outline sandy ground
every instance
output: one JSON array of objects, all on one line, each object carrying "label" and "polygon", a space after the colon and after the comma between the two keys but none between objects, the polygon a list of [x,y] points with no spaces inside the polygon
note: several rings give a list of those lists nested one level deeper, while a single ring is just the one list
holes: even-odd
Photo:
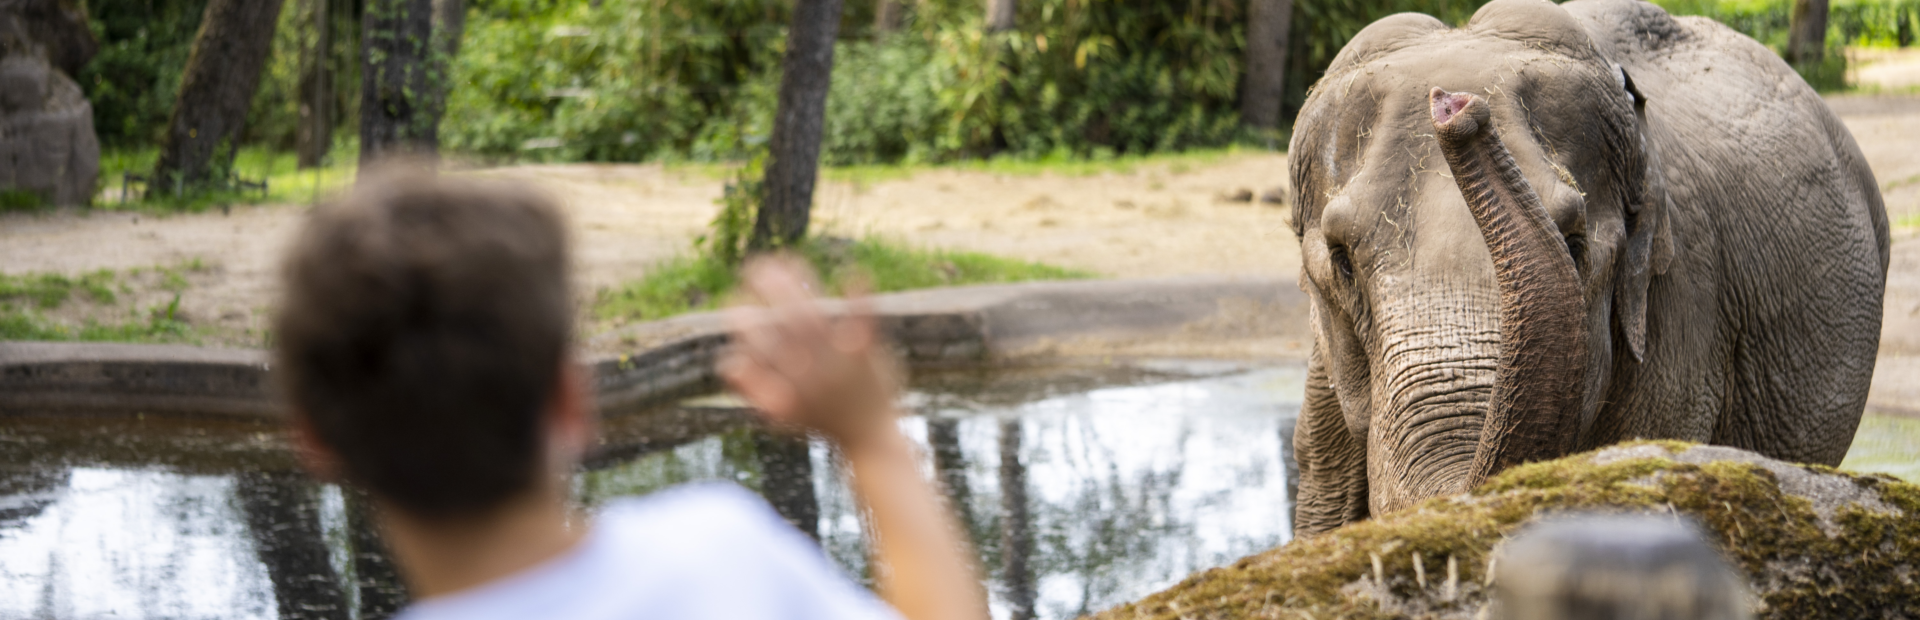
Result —
[{"label": "sandy ground", "polygon": [[[1284,155],[1246,153],[1205,165],[1168,163],[1084,176],[994,174],[974,171],[936,170],[874,183],[824,182],[818,192],[815,218],[822,231],[843,235],[878,234],[915,244],[982,251],[1080,268],[1115,277],[1195,275],[1292,275],[1298,272],[1298,250],[1286,223],[1286,209],[1261,203],[1220,200],[1221,195],[1247,189],[1257,194],[1284,183]],[[191,287],[180,297],[183,316],[206,331],[209,344],[257,345],[274,294],[275,264],[307,206],[275,205],[161,217],[101,211],[0,215],[0,272],[12,274],[176,266],[198,258],[203,270],[185,272]],[[655,165],[549,165],[484,170],[465,174],[521,180],[542,186],[562,201],[575,230],[583,294],[638,277],[661,260],[684,252],[712,215],[723,183],[710,175]],[[1880,182],[1896,231],[1880,365],[1873,400],[1882,407],[1920,413],[1920,96],[1842,96],[1829,100],[1854,134]],[[61,311],[69,318],[136,313],[171,300],[172,292],[138,287],[109,309],[76,302]]]},{"label": "sandy ground", "polygon": [[1882,49],[1849,48],[1847,52],[1849,63],[1849,81],[1861,88],[1896,91],[1920,88],[1920,48]]}]

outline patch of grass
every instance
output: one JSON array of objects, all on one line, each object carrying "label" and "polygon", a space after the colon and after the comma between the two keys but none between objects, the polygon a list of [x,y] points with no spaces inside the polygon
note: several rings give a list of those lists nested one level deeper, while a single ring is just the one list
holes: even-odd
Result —
[{"label": "patch of grass", "polygon": [[1173,174],[1183,174],[1195,168],[1215,164],[1234,155],[1270,152],[1265,150],[1235,145],[1223,148],[1190,150],[1176,153],[1116,156],[1111,154],[1080,157],[1059,153],[1037,158],[1001,157],[979,160],[966,160],[943,164],[903,164],[847,166],[822,169],[822,176],[828,180],[867,183],[908,178],[917,173],[942,169],[963,170],[1015,176],[1036,176],[1047,174],[1072,177],[1097,175],[1106,173],[1129,174],[1143,168],[1164,168]]},{"label": "patch of grass", "polygon": [[1891,227],[1896,230],[1909,229],[1920,229],[1920,213],[1912,213],[1895,219],[1892,223]]},{"label": "patch of grass", "polygon": [[158,147],[107,150],[102,152],[100,181],[103,197],[97,197],[94,206],[101,209],[152,212],[203,211],[209,208],[241,204],[268,204],[309,203],[353,182],[357,171],[357,143],[337,144],[324,167],[300,171],[296,154],[244,146],[235,157],[233,169],[235,175],[249,182],[266,181],[267,191],[264,195],[257,191],[213,190],[147,198],[144,183],[124,183],[124,174],[149,175],[158,159]]},{"label": "patch of grass", "polygon": [[[1162,168],[1175,175],[1187,173],[1197,168],[1212,165],[1235,155],[1276,152],[1252,146],[1234,145],[1227,147],[1141,155],[1115,155],[1108,153],[1085,157],[1061,153],[1038,157],[1008,156],[940,163],[871,164],[827,167],[820,168],[819,173],[824,180],[865,185],[911,178],[920,173],[942,170],[962,170],[1014,176],[1038,176],[1048,174],[1071,177],[1082,177],[1109,173],[1130,174],[1144,168]],[[736,162],[669,161],[662,162],[668,170],[684,175],[717,180],[728,179],[741,164]],[[1287,137],[1281,134],[1276,145],[1284,147]]]},{"label": "patch of grass", "polygon": [[192,340],[194,333],[192,326],[178,318],[180,297],[176,294],[169,303],[144,310],[135,310],[127,320],[115,322],[89,322],[78,327],[66,325],[50,320],[31,308],[17,307],[12,304],[0,303],[0,340],[79,341],[151,343],[187,342]]},{"label": "patch of grass", "polygon": [[[57,274],[0,275],[0,340],[102,341],[121,342],[184,342],[193,340],[197,332],[180,314],[181,297],[189,286],[186,274],[210,269],[201,258],[197,257],[174,265],[131,269],[124,273],[103,269],[76,276]],[[126,279],[152,271],[156,277],[155,288],[172,293],[170,301],[147,308],[128,308],[124,320],[99,321],[90,319],[78,326],[47,317],[48,312],[58,309],[82,294],[95,303],[110,306],[119,302],[121,294],[132,292],[133,287]]]},{"label": "patch of grass", "polygon": [[1862,472],[1883,473],[1896,476],[1911,482],[1920,483],[1920,420],[1870,413],[1863,417],[1854,441],[1841,465],[1845,469]]},{"label": "patch of grass", "polygon": [[39,209],[46,206],[46,200],[41,194],[32,191],[16,189],[5,189],[0,191],[0,212],[11,211],[30,211]]},{"label": "patch of grass", "polygon": [[[1026,281],[1091,278],[1091,273],[1038,263],[971,252],[918,248],[888,240],[870,237],[858,240],[829,238],[808,240],[799,250],[819,272],[833,294],[840,294],[857,279],[876,293],[945,286]],[[615,289],[600,291],[591,310],[595,319],[620,323],[647,321],[718,307],[737,282],[737,273],[719,261],[701,254],[671,259],[652,270],[643,278]]]},{"label": "patch of grass", "polygon": [[0,303],[29,302],[40,308],[49,309],[63,305],[76,290],[85,293],[100,303],[114,303],[117,278],[112,270],[101,270],[74,277],[58,274],[34,274],[14,276],[0,274]]}]

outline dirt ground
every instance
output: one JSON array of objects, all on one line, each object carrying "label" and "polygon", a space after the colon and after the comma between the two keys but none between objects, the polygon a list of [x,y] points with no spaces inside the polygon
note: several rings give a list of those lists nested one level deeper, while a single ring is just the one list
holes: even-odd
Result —
[{"label": "dirt ground", "polygon": [[[1054,263],[1116,277],[1297,274],[1300,259],[1282,207],[1220,198],[1243,189],[1258,194],[1285,183],[1285,156],[1246,152],[1205,164],[1170,162],[1084,176],[1006,174],[942,169],[872,183],[822,182],[814,218],[820,230],[839,235],[879,234],[914,244],[981,251]],[[94,210],[0,215],[0,272],[15,274],[177,266],[198,259],[203,269],[185,272],[190,286],[179,298],[185,320],[205,329],[209,344],[257,345],[273,298],[276,263],[307,206],[269,205],[166,217]],[[639,277],[652,264],[684,252],[715,211],[722,182],[708,174],[656,165],[581,165],[519,166],[464,174],[523,180],[544,187],[563,202],[575,228],[578,264],[585,293]],[[1920,413],[1920,96],[1839,96],[1829,101],[1854,133],[1879,180],[1896,230],[1880,368],[1873,388],[1876,405]],[[131,312],[167,303],[173,293],[156,289],[136,292],[110,311]],[[102,309],[69,303],[71,316],[101,317]]]},{"label": "dirt ground", "polygon": [[1911,47],[1902,49],[1883,49],[1849,48],[1847,52],[1849,68],[1849,82],[1861,88],[1888,91],[1912,90],[1920,86],[1920,48]]}]

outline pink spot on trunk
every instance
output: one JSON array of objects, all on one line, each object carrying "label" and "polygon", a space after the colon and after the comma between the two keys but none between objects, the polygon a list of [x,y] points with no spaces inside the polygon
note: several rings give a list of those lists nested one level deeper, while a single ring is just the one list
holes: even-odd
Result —
[{"label": "pink spot on trunk", "polygon": [[1446,124],[1467,107],[1472,98],[1471,94],[1466,92],[1450,93],[1436,86],[1430,92],[1430,106],[1432,118],[1437,126]]}]

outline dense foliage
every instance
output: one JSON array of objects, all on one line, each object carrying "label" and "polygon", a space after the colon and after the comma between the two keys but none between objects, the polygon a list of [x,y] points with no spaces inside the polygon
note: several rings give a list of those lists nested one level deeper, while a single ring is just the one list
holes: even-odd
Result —
[{"label": "dense foliage", "polygon": [[[877,0],[848,0],[837,51],[824,156],[827,164],[960,160],[1000,155],[1028,157],[1095,157],[1211,146],[1251,137],[1236,122],[1245,33],[1245,0],[1020,0],[1016,29],[987,35],[980,0],[911,0],[900,31],[881,34],[871,24]],[[471,0],[465,43],[453,67],[454,88],[441,132],[446,148],[489,159],[630,161],[657,158],[735,160],[755,151],[770,129],[789,0]],[[102,142],[114,147],[150,144],[163,128],[205,0],[89,0],[103,52],[79,77],[93,101]],[[1295,105],[1337,51],[1364,26],[1393,12],[1416,11],[1463,23],[1484,0],[1295,0],[1289,59],[1288,106]],[[248,142],[283,149],[291,143],[306,2],[287,0],[271,61],[249,119]],[[1829,36],[1831,45],[1909,45],[1920,22],[1920,0],[1833,0]],[[1709,15],[1779,50],[1785,46],[1790,0],[1656,0],[1675,13]],[[352,133],[355,90],[352,2],[334,2],[341,132]],[[1803,68],[1818,85],[1835,87],[1843,60],[1834,53],[1828,67]]]},{"label": "dense foliage", "polygon": [[95,129],[104,146],[157,144],[165,129],[190,49],[207,0],[91,0],[87,2],[93,33],[101,43],[98,55],[76,76],[95,111]]},{"label": "dense foliage", "polygon": [[[1920,26],[1920,0],[1831,0],[1829,6],[1829,27],[1828,44],[1836,48],[1845,45],[1870,46],[1909,46],[1915,41],[1915,28]],[[1784,49],[1788,40],[1791,0],[1655,0],[1673,14],[1708,16],[1777,50]]]},{"label": "dense foliage", "polygon": [[[1920,26],[1920,0],[1831,0],[1829,7],[1827,50],[1823,61],[1795,67],[1809,83],[1822,91],[1846,88],[1846,60],[1841,48],[1845,46],[1910,46],[1915,40],[1915,28]],[[1791,7],[1791,0],[1653,0],[1670,12],[1679,15],[1697,15],[1709,17],[1753,38],[1778,52],[1784,52],[1788,45]]]}]

